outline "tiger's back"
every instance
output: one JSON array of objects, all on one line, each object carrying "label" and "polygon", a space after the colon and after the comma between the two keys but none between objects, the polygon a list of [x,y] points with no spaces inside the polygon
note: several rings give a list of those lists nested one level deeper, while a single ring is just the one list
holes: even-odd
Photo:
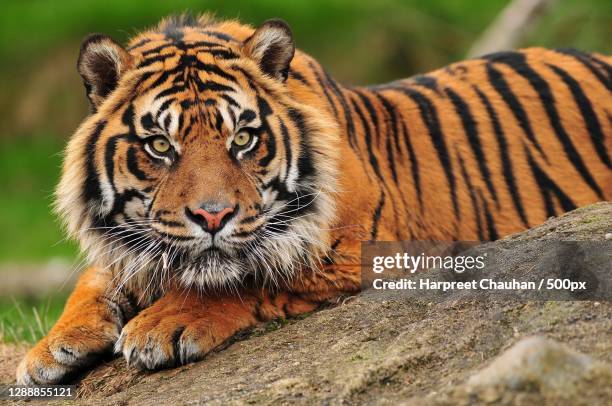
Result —
[{"label": "tiger's back", "polygon": [[313,63],[308,64],[309,72],[300,75],[303,82],[309,74],[321,95],[321,101],[336,118],[343,129],[345,144],[341,166],[340,225],[364,224],[363,237],[374,239],[439,239],[492,240],[541,223],[551,216],[594,202],[612,199],[612,168],[610,158],[612,147],[612,90],[610,58],[567,50],[551,50],[534,48],[521,51],[497,53],[481,58],[457,63],[431,73],[388,84],[365,88],[342,88]]}]

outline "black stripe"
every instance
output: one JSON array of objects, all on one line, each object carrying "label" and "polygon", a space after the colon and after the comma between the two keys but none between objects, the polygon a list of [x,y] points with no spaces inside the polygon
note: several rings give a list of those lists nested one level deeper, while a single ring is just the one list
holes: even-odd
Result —
[{"label": "black stripe", "polygon": [[437,80],[435,77],[424,75],[418,75],[411,78],[410,77],[410,81],[415,83],[415,84],[426,88],[435,92],[439,93],[439,90]]},{"label": "black stripe", "polygon": [[456,154],[459,160],[460,167],[462,176],[467,186],[475,217],[476,221],[479,242],[484,240],[484,235],[482,226],[481,219],[480,209],[473,186],[470,180],[466,170],[464,162],[461,156],[457,150]]},{"label": "black stripe", "polygon": [[149,112],[147,113],[141,117],[141,125],[144,130],[150,130],[154,128],[155,127],[155,123],[153,119],[152,114]]},{"label": "black stripe", "polygon": [[123,213],[125,208],[126,203],[136,198],[144,202],[145,197],[140,190],[134,189],[128,189],[122,193],[117,193],[114,197],[113,207],[111,213],[106,217],[110,218],[115,215]]},{"label": "black stripe", "polygon": [[[160,54],[163,51],[170,48],[175,49],[177,48],[176,44],[170,43],[163,43],[163,44],[156,47],[142,52],[141,56],[145,58],[152,55],[156,54]],[[170,54],[166,54],[165,56],[170,56]]]},{"label": "black stripe", "polygon": [[146,181],[150,179],[145,172],[140,169],[138,165],[138,161],[136,155],[136,149],[134,146],[130,146],[128,149],[126,161],[128,170],[138,179],[142,181]]},{"label": "black stripe", "polygon": [[121,134],[110,137],[107,141],[105,147],[105,152],[104,156],[107,179],[111,186],[112,190],[116,193],[116,188],[114,182],[114,175],[115,157],[117,142],[122,139],[124,139],[128,136],[125,134]]},{"label": "black stripe", "polygon": [[233,92],[234,90],[232,87],[228,86],[212,81],[208,80],[209,81],[203,81],[198,80],[196,83],[199,92],[210,91],[220,92],[223,91],[228,91]]},{"label": "black stripe", "polygon": [[561,119],[556,107],[556,100],[547,82],[526,62],[525,55],[517,52],[508,52],[501,55],[495,56],[495,61],[504,63],[509,66],[518,74],[525,78],[530,84],[539,97],[547,113],[549,121],[561,143],[567,157],[572,163],[583,179],[602,200],[604,199],[603,193],[584,164],[582,159],[576,150],[570,138],[562,124]]},{"label": "black stripe", "polygon": [[335,103],[334,103],[326,85],[323,82],[323,80],[321,76],[317,70],[312,65],[312,63],[309,63],[310,67],[314,74],[317,82],[319,86],[323,92],[327,100],[333,111],[334,117],[338,119],[338,112]]},{"label": "black stripe", "polygon": [[389,114],[391,121],[396,147],[400,156],[404,155],[399,144],[400,134],[400,130],[398,122],[401,122],[401,133],[409,156],[412,176],[414,182],[415,190],[420,206],[422,206],[422,198],[421,189],[418,160],[409,136],[408,130],[403,119],[398,119],[397,114],[402,115],[401,111],[397,111],[396,109],[387,98],[375,90],[374,91],[384,108]]},{"label": "black stripe", "polygon": [[515,207],[525,227],[529,227],[529,224],[526,213],[523,207],[516,183],[513,170],[512,160],[508,150],[508,144],[497,114],[492,105],[484,93],[476,86],[473,86],[483,104],[492,123],[495,136],[499,146],[500,160],[502,164],[502,168],[505,181],[513,201]]},{"label": "black stripe", "polygon": [[[378,146],[381,135],[380,133],[379,120],[376,111],[369,98],[369,95],[362,94],[361,92],[354,88],[353,92],[358,95],[358,96],[363,103],[370,118],[374,127],[374,135],[377,140],[376,142]],[[387,161],[392,174],[392,177],[395,184],[398,184],[397,173],[391,143],[391,136],[387,131],[386,143]]]},{"label": "black stripe", "polygon": [[291,120],[298,132],[298,136],[300,143],[300,154],[298,158],[298,179],[302,180],[315,175],[316,171],[312,158],[311,148],[309,140],[309,130],[308,132],[306,121],[303,115],[297,110],[293,108],[289,108],[288,113]]},{"label": "black stripe", "polygon": [[502,98],[513,114],[519,123],[520,126],[530,140],[547,162],[548,162],[548,158],[537,140],[526,112],[514,93],[512,91],[501,73],[490,64],[487,64],[487,72],[489,81],[493,87]]},{"label": "black stripe", "polygon": [[460,219],[460,214],[456,192],[456,180],[450,156],[443,133],[442,132],[439,119],[436,108],[430,100],[424,95],[414,89],[400,86],[395,86],[391,88],[404,94],[416,103],[419,109],[420,115],[428,130],[429,135],[435,148],[449,185],[454,212],[456,217]]},{"label": "black stripe", "polygon": [[258,161],[258,165],[262,167],[266,167],[276,155],[276,145],[275,140],[269,125],[267,117],[272,113],[270,106],[266,100],[258,95],[257,100],[258,106],[261,123],[260,131],[266,135],[267,154]]},{"label": "black stripe", "polygon": [[196,41],[188,44],[189,48],[220,48],[224,49],[226,48],[226,44],[221,43],[217,42],[205,41]]},{"label": "black stripe", "polygon": [[224,59],[228,60],[233,59],[238,59],[239,55],[230,50],[224,49],[218,48],[220,49],[204,49],[200,52],[208,53],[212,55],[216,58]]},{"label": "black stripe", "polygon": [[168,114],[164,120],[163,127],[167,134],[168,132],[169,134],[169,127],[171,123],[172,118],[171,114]]},{"label": "black stripe", "polygon": [[[214,139],[219,139],[221,135],[222,133],[223,135],[223,126],[224,122],[223,117],[220,111],[219,110],[215,110],[215,112],[210,114],[214,116],[215,120],[214,121],[214,127],[218,133],[214,136],[219,137]],[[169,114],[168,117],[172,117]]]},{"label": "black stripe", "polygon": [[[257,93],[258,93],[258,88],[256,84],[255,80],[252,75],[248,71],[237,65],[233,65],[232,64],[231,69],[236,71],[242,74],[243,75],[245,80],[249,86],[251,90],[252,90]],[[262,89],[268,93],[270,93],[270,89],[264,86],[261,86]]]},{"label": "black stripe", "polygon": [[94,130],[89,137],[86,146],[86,175],[84,184],[83,195],[84,203],[89,204],[94,201],[98,202],[102,199],[98,173],[95,166],[96,162],[95,156],[97,144],[101,134],[106,125],[106,121],[99,121]]},{"label": "black stripe", "polygon": [[594,63],[602,70],[606,72],[608,77],[609,82],[612,81],[612,65],[611,65],[606,61],[599,59],[596,55],[592,54],[587,54],[588,58]]},{"label": "black stripe", "polygon": [[237,42],[237,40],[228,34],[216,31],[207,30],[202,33],[228,42]]},{"label": "black stripe", "polygon": [[378,139],[380,135],[379,128],[379,122],[378,117],[376,111],[369,98],[369,95],[366,95],[357,89],[353,89],[353,92],[358,95],[365,107],[371,119],[374,126],[376,138]]},{"label": "black stripe", "polygon": [[146,38],[139,41],[126,49],[131,50],[133,50],[142,46],[152,41],[150,40],[152,39]]},{"label": "black stripe", "polygon": [[311,86],[307,79],[300,73],[294,70],[290,70],[289,74],[289,78],[292,79],[294,79],[300,82],[306,86]]},{"label": "black stripe", "polygon": [[611,160],[607,153],[604,143],[604,135],[600,124],[596,114],[593,109],[593,106],[589,99],[584,93],[580,85],[575,79],[562,69],[552,65],[548,65],[564,82],[570,90],[576,103],[580,110],[587,129],[592,141],[594,147],[600,159],[608,168],[612,167]]},{"label": "black stripe", "polygon": [[598,68],[593,65],[593,61],[589,55],[573,49],[557,49],[554,51],[573,57],[589,70],[596,78],[600,82],[609,90],[612,90],[612,77],[609,73],[607,79],[603,74]]},{"label": "black stripe", "polygon": [[263,301],[261,298],[257,297],[257,302],[254,307],[253,310],[253,315],[257,321],[261,322],[265,322],[269,321],[269,317],[265,316],[267,315],[262,311]]},{"label": "black stripe", "polygon": [[[381,135],[379,124],[379,119],[376,111],[370,99],[369,100],[370,94],[364,94],[360,91],[354,88],[354,92],[359,96],[370,116],[373,123],[378,146]],[[398,178],[392,146],[392,141],[393,137],[387,126],[387,131],[385,143],[387,158],[387,162],[391,171],[393,180],[395,184],[398,184]]]},{"label": "black stripe", "polygon": [[[382,198],[382,204],[384,204],[384,190],[387,186],[382,175],[377,159],[372,148],[372,139],[369,125],[363,112],[354,98],[349,98],[351,104],[358,116],[362,126],[364,129],[364,139],[370,164],[380,182],[380,187]],[[373,238],[375,238],[377,231],[378,216],[379,218],[381,213],[375,214],[375,218],[376,220],[373,225]],[[381,206],[379,211],[382,210],[382,206]],[[395,214],[397,218],[397,213],[395,213]]]},{"label": "black stripe", "polygon": [[252,122],[256,118],[256,114],[253,110],[249,109],[244,109],[239,116],[238,121],[239,123],[243,123],[243,125],[246,125]]},{"label": "black stripe", "polygon": [[166,220],[160,217],[161,216],[156,216],[155,220],[159,222],[161,224],[167,227],[173,228],[180,227],[185,227],[185,223],[177,221],[170,220]]},{"label": "black stripe", "polygon": [[179,114],[178,122],[177,131],[179,134],[181,132],[184,126],[185,114],[187,114],[183,111],[180,111]]},{"label": "black stripe", "polygon": [[388,163],[391,169],[393,181],[397,186],[398,180],[395,159],[393,152],[392,140],[400,158],[403,154],[399,145],[399,140],[397,120],[396,114],[393,108],[388,101],[384,97],[374,91],[373,93],[381,104],[386,113],[389,118],[391,125],[387,121],[385,125],[386,129],[386,148]]},{"label": "black stripe", "polygon": [[167,59],[175,55],[171,54],[167,54],[169,55],[160,55],[153,57],[143,59],[137,66],[136,68],[138,69],[142,68],[147,67],[157,62],[163,62]]},{"label": "black stripe", "polygon": [[378,232],[378,227],[382,212],[385,202],[385,195],[384,190],[381,189],[381,195],[378,203],[373,214],[372,221],[371,231],[370,232],[372,240],[376,240]]},{"label": "black stripe", "polygon": [[391,134],[394,143],[395,149],[400,157],[403,157],[403,152],[400,146],[399,136],[398,119],[396,110],[394,106],[381,94],[379,92],[373,91],[375,96],[376,96],[387,113],[391,122],[392,134]]},{"label": "black stripe", "polygon": [[289,176],[291,168],[292,162],[292,150],[288,130],[284,122],[281,119],[280,126],[282,135],[284,150],[285,148],[286,170],[286,175],[284,181],[286,182]]},{"label": "black stripe", "polygon": [[485,219],[487,223],[487,228],[489,236],[489,240],[492,241],[499,239],[499,235],[496,228],[494,219],[489,210],[488,204],[484,197],[483,198],[482,192],[478,189],[478,195],[483,204],[484,208],[485,215]]},{"label": "black stripe", "polygon": [[236,107],[240,107],[239,103],[232,97],[226,94],[222,94],[221,97],[222,98],[227,101],[230,106]]},{"label": "black stripe", "polygon": [[421,185],[419,164],[417,156],[412,144],[408,130],[403,120],[401,124],[402,128],[402,132],[404,141],[409,154],[409,157],[411,165],[411,170],[414,181],[415,188],[419,203],[421,207],[423,206]]},{"label": "black stripe", "polygon": [[262,217],[260,212],[258,214],[244,218],[245,219],[240,220],[240,225],[246,225],[254,222],[258,220]]},{"label": "black stripe", "polygon": [[492,182],[490,172],[486,160],[486,156],[483,152],[479,135],[478,124],[474,119],[469,106],[459,95],[450,88],[446,88],[445,90],[451,101],[454,106],[456,112],[460,118],[466,135],[472,150],[476,158],[477,163],[488,190],[491,194],[497,205],[499,208],[499,202],[496,191]]},{"label": "black stripe", "polygon": [[[170,75],[174,74],[180,70],[178,69],[174,69],[171,71],[163,71],[155,81],[148,86],[146,88],[151,89],[160,86],[166,82],[170,76]],[[181,76],[176,76],[179,77]]]},{"label": "black stripe", "polygon": [[388,135],[386,141],[386,146],[387,160],[392,174],[392,178],[395,184],[398,184],[397,171],[396,173],[395,159],[393,154],[393,150],[391,141],[391,137],[392,136]]},{"label": "black stripe", "polygon": [[355,100],[351,98],[350,100],[354,109],[357,114],[364,129],[364,133],[365,143],[370,163],[376,175],[382,183],[383,179],[377,159],[373,151],[372,146],[372,139],[370,129],[364,114],[359,106]]},{"label": "black stripe", "polygon": [[551,192],[556,196],[564,211],[570,211],[576,208],[575,204],[573,202],[546,174],[537,164],[531,155],[526,145],[523,145],[527,160],[533,175],[540,190],[547,214],[548,217],[555,216],[556,212],[554,207],[554,203],[551,197]]},{"label": "black stripe", "polygon": [[197,69],[208,73],[212,73],[229,81],[236,82],[236,77],[229,73],[224,71],[217,65],[212,64],[204,63],[198,60],[196,64]]},{"label": "black stripe", "polygon": [[135,118],[134,107],[130,100],[130,104],[127,106],[122,115],[122,124],[124,124],[127,128],[128,126],[128,133],[133,135],[135,136],[136,135],[135,126]]},{"label": "black stripe", "polygon": [[230,114],[230,119],[232,123],[233,128],[236,128],[238,123],[237,118],[232,108],[231,107],[227,109],[229,116]]},{"label": "black stripe", "polygon": [[183,92],[185,90],[185,86],[184,85],[180,85],[178,86],[173,86],[162,91],[155,96],[155,100],[158,100],[164,97],[176,94],[177,93]]},{"label": "black stripe", "polygon": [[341,239],[337,238],[331,246],[330,248],[333,252],[341,243]]},{"label": "black stripe", "polygon": [[174,98],[168,98],[170,99],[164,101],[160,106],[156,113],[155,121],[157,121],[161,115],[163,113],[167,110],[170,105],[176,101],[176,99]]},{"label": "black stripe", "polygon": [[273,226],[278,231],[284,231],[289,227],[291,218],[298,218],[306,214],[315,212],[317,209],[315,202],[317,198],[317,194],[311,193],[311,190],[299,189],[294,192],[288,192],[283,182],[276,176],[269,184],[265,185],[265,188],[271,188],[278,193],[277,201],[285,201],[282,211],[273,215],[264,225],[269,228]]},{"label": "black stripe", "polygon": [[[344,96],[341,90],[331,76],[324,70],[323,71],[327,82],[338,99],[343,110],[344,115],[347,128],[349,143],[352,149],[357,153],[359,149],[355,137],[355,129],[350,110],[347,100]],[[357,156],[359,156],[358,152]]]}]

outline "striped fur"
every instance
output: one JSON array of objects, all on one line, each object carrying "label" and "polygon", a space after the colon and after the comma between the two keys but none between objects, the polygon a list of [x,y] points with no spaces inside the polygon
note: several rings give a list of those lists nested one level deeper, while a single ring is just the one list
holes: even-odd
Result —
[{"label": "striped fur", "polygon": [[[495,54],[455,64],[427,74],[379,86],[346,88],[335,81],[313,58],[294,48],[287,26],[273,21],[256,31],[238,22],[180,17],[165,20],[161,25],[134,38],[126,50],[103,36],[90,38],[79,64],[93,109],[68,144],[62,179],[57,192],[57,206],[72,236],[78,239],[94,267],[85,274],[59,323],[23,362],[17,377],[22,382],[56,383],[81,366],[90,352],[114,346],[132,364],[151,369],[196,360],[238,331],[264,320],[311,311],[320,301],[359,289],[359,249],[362,240],[493,240],[543,222],[547,218],[592,202],[612,199],[612,58],[570,50],[529,49]],[[220,196],[240,209],[214,238],[191,221],[185,209]],[[146,138],[162,134],[172,144],[172,155],[152,157]],[[248,127],[255,142],[247,149],[236,150],[232,140],[241,127]],[[80,344],[69,331],[105,331],[94,344]],[[101,296],[121,310],[112,318],[95,306]],[[78,307],[91,303],[95,315],[83,322]]]}]

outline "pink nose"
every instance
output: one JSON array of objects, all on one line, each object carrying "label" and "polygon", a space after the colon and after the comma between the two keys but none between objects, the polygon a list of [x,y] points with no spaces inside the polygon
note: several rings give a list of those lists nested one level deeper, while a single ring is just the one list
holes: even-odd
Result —
[{"label": "pink nose", "polygon": [[221,228],[222,222],[225,217],[234,212],[234,207],[226,207],[218,211],[208,211],[202,208],[198,208],[192,212],[194,216],[199,216],[204,219],[207,231],[213,232],[220,228]]}]

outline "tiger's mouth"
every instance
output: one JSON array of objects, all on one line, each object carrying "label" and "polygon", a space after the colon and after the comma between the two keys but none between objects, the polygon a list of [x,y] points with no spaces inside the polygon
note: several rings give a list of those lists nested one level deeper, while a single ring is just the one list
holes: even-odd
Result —
[{"label": "tiger's mouth", "polygon": [[324,226],[318,220],[322,217],[320,203],[326,197],[317,192],[299,199],[299,206],[280,201],[274,206],[249,217],[235,216],[214,233],[208,232],[197,224],[185,223],[187,227],[168,227],[169,222],[153,217],[147,219],[132,215],[115,216],[110,224],[83,231],[83,247],[102,266],[112,266],[120,286],[129,286],[133,283],[164,288],[176,282],[185,287],[193,287],[204,290],[217,290],[240,286],[247,280],[260,284],[278,287],[281,283],[290,282],[295,274],[304,267],[315,267],[318,256],[326,252]]},{"label": "tiger's mouth", "polygon": [[273,264],[274,255],[261,244],[223,246],[222,244],[212,243],[202,249],[192,248],[182,248],[183,253],[179,253],[169,265],[167,272],[184,286],[196,286],[200,288],[213,290],[230,288],[242,285],[245,279],[250,276],[259,277],[263,280],[279,272],[278,266]]},{"label": "tiger's mouth", "polygon": [[191,257],[191,261],[196,261],[208,262],[212,259],[220,263],[226,262],[245,261],[247,257],[246,247],[237,247],[230,249],[221,247],[217,245],[212,245],[198,252]]},{"label": "tiger's mouth", "polygon": [[217,289],[239,284],[249,275],[259,274],[268,275],[279,272],[278,250],[266,246],[266,240],[257,232],[249,233],[248,237],[240,241],[233,240],[230,235],[199,236],[195,235],[175,236],[166,234],[157,229],[151,222],[142,221],[133,226],[129,223],[119,224],[98,236],[94,256],[101,256],[97,247],[113,245],[118,248],[108,250],[106,258],[104,262],[117,265],[120,285],[129,285],[130,281],[138,279],[137,275],[146,275],[146,279],[161,286],[173,281],[178,281],[184,286],[194,286]]}]

